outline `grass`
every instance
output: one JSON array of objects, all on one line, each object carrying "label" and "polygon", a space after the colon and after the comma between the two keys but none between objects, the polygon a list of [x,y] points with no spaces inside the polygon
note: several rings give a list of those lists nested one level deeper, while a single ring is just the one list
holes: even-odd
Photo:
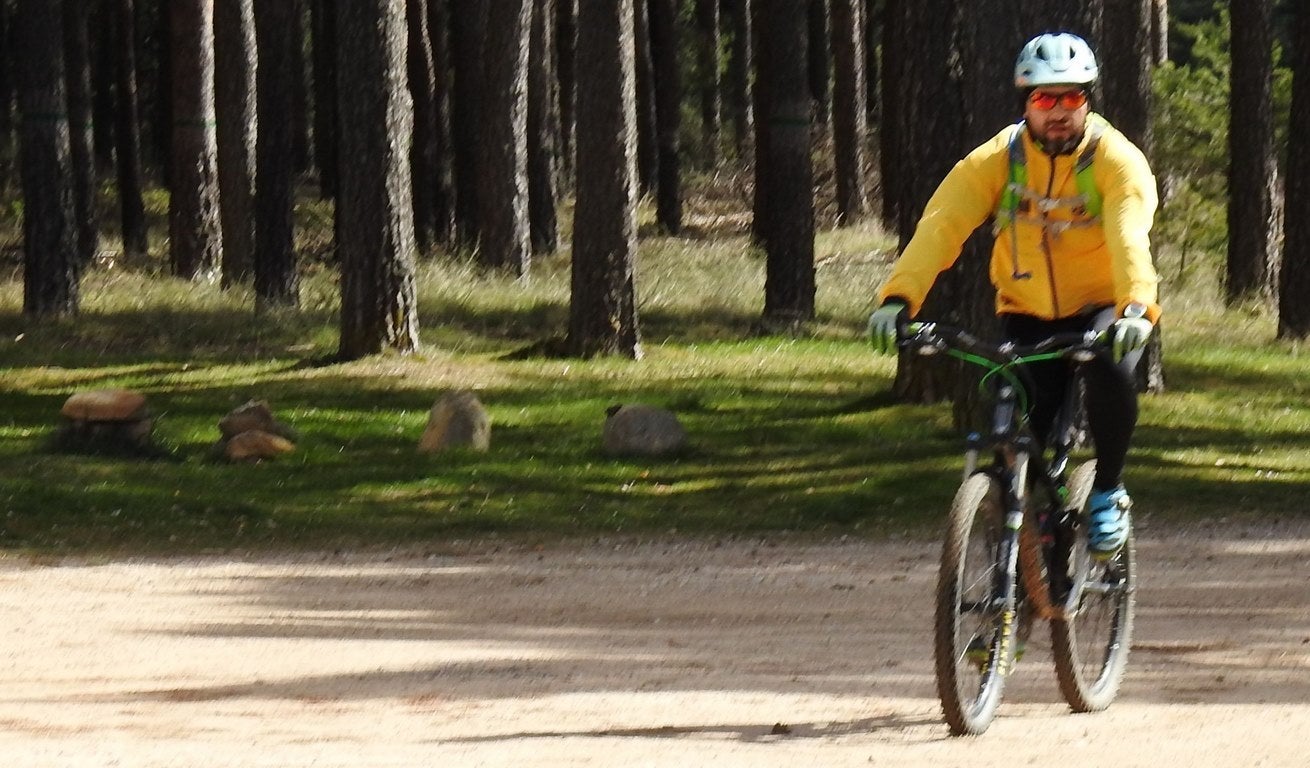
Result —
[{"label": "grass", "polygon": [[[806,338],[760,337],[753,330],[763,300],[763,259],[747,248],[741,218],[710,200],[689,205],[689,234],[680,238],[644,236],[636,278],[646,354],[644,361],[550,359],[531,353],[543,338],[562,335],[567,322],[569,269],[566,252],[537,260],[524,281],[483,274],[463,262],[425,258],[419,278],[423,352],[327,365],[336,344],[336,290],[332,271],[312,259],[305,266],[301,310],[255,317],[249,293],[176,281],[154,263],[97,268],[84,278],[82,315],[41,326],[21,317],[21,277],[13,267],[0,284],[0,464],[0,549],[35,552],[184,552],[419,545],[460,537],[636,534],[756,535],[783,531],[817,535],[919,535],[935,531],[957,483],[959,442],[951,427],[949,407],[896,404],[888,393],[894,362],[871,355],[860,334],[893,243],[874,226],[822,232],[817,245],[819,318]],[[1210,284],[1168,285],[1167,393],[1146,398],[1128,479],[1149,520],[1197,520],[1223,516],[1301,516],[1310,467],[1310,411],[1303,349],[1274,339],[1274,322],[1256,311],[1221,311]],[[153,460],[56,452],[51,439],[63,400],[77,390],[110,386],[136,388],[148,396],[166,456]],[[673,408],[692,436],[687,453],[661,462],[612,459],[599,452],[605,408],[635,401]],[[250,398],[265,399],[301,436],[296,453],[280,461],[234,466],[211,458],[219,418]],[[453,387],[475,389],[492,414],[492,451],[421,456],[415,449],[432,403]]]}]

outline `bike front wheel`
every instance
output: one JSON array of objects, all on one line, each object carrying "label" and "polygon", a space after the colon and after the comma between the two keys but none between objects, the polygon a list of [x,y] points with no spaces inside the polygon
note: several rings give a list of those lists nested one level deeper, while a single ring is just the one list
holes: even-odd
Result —
[{"label": "bike front wheel", "polygon": [[1076,528],[1070,535],[1069,564],[1070,588],[1064,617],[1051,622],[1053,653],[1060,691],[1074,712],[1091,712],[1105,710],[1116,697],[1125,670],[1130,648],[1135,608],[1136,568],[1134,538],[1131,532],[1123,548],[1108,560],[1097,560],[1088,552],[1086,529],[1081,523],[1087,516],[1084,494],[1079,516],[1073,517]]},{"label": "bike front wheel", "polygon": [[981,472],[968,478],[957,493],[952,507],[943,546],[936,597],[935,634],[934,650],[937,687],[945,718],[953,735],[980,734],[988,728],[1000,703],[1007,675],[1014,662],[1016,625],[1012,584],[1006,570],[1007,547],[1014,547],[1013,536],[1007,534],[1002,490],[995,479]]}]

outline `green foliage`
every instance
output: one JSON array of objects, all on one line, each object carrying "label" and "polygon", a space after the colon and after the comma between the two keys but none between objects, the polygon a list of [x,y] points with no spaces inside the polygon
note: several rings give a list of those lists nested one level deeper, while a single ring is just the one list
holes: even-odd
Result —
[{"label": "green foliage", "polygon": [[[1229,14],[1225,9],[1196,24],[1178,24],[1179,37],[1191,42],[1185,63],[1168,62],[1155,70],[1153,86],[1155,151],[1154,170],[1164,184],[1165,195],[1155,231],[1157,241],[1165,245],[1161,268],[1167,278],[1186,281],[1201,277],[1209,280],[1222,266],[1227,246],[1227,180],[1229,157],[1230,36]],[[1285,157],[1291,93],[1291,72],[1285,67],[1276,67],[1272,85],[1276,154]]]}]

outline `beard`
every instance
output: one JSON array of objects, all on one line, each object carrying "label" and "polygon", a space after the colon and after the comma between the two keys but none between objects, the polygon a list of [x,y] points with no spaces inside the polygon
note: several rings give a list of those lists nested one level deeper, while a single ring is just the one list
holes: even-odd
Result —
[{"label": "beard", "polygon": [[1082,140],[1083,135],[1082,131],[1075,133],[1067,133],[1058,138],[1050,136],[1050,131],[1039,133],[1030,129],[1033,137],[1045,152],[1052,156],[1072,153]]}]

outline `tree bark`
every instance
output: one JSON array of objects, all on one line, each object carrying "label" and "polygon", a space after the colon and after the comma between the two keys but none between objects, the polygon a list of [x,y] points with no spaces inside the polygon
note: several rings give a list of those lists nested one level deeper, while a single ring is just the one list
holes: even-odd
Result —
[{"label": "tree bark", "polygon": [[24,269],[24,315],[38,320],[75,314],[79,306],[76,221],[66,100],[62,37],[63,0],[19,0],[15,21],[16,28],[19,102],[21,114],[21,179],[23,198]]},{"label": "tree bark", "polygon": [[584,357],[607,354],[636,358],[641,356],[634,286],[634,264],[637,249],[636,210],[636,133],[634,0],[578,0],[577,79],[577,184],[568,347],[571,354]]},{"label": "tree bark", "polygon": [[698,37],[696,49],[700,81],[700,107],[702,127],[702,164],[706,167],[712,167],[718,162],[721,115],[721,81],[719,67],[720,35],[720,0],[696,0],[695,7]]},{"label": "tree bark", "polygon": [[1114,51],[1114,55],[1100,57],[1103,104],[1100,110],[1114,126],[1122,132],[1149,157],[1152,153],[1151,114],[1151,87],[1153,67],[1150,32],[1151,28],[1150,16],[1152,0],[1104,0],[1102,36],[1105,49]]},{"label": "tree bark", "polygon": [[461,246],[471,249],[477,247],[481,230],[479,196],[480,158],[478,149],[483,139],[482,112],[481,102],[484,90],[483,52],[489,0],[462,0],[458,13],[451,13],[451,40],[454,75],[452,110],[452,131],[454,142],[455,216],[456,238]]},{"label": "tree bark", "polygon": [[437,199],[437,188],[440,178],[437,103],[437,72],[429,25],[429,4],[438,5],[442,0],[405,0],[408,40],[407,55],[408,89],[413,103],[414,127],[411,147],[412,189],[414,227],[417,246],[420,252],[428,252],[438,242]]},{"label": "tree bark", "polygon": [[677,0],[649,0],[651,47],[655,78],[655,108],[657,127],[658,159],[658,184],[656,192],[656,218],[662,229],[673,236],[681,232],[682,218],[680,146],[682,85],[678,64],[679,39],[677,21]]},{"label": "tree bark", "polygon": [[148,227],[142,194],[141,131],[137,93],[137,80],[134,0],[112,0],[114,4],[113,25],[115,56],[116,110],[116,130],[117,180],[124,254],[134,258],[146,257],[148,249]]},{"label": "tree bark", "polygon": [[452,114],[452,95],[454,78],[450,37],[451,24],[449,0],[428,0],[428,38],[432,51],[435,76],[434,106],[435,114],[436,174],[433,203],[435,228],[434,236],[436,243],[449,246],[454,236],[454,216],[455,196],[451,126]]},{"label": "tree bark", "polygon": [[637,114],[638,178],[642,195],[657,191],[659,184],[659,162],[658,125],[656,116],[655,75],[651,46],[649,0],[634,0],[635,72],[636,104]]},{"label": "tree bark", "polygon": [[792,0],[759,0],[755,20],[760,36],[760,49],[770,53],[758,58],[757,76],[763,98],[759,100],[761,120],[765,126],[764,154],[757,154],[756,178],[768,178],[765,207],[755,213],[767,219],[765,300],[762,321],[765,332],[795,332],[815,317],[815,294],[813,169],[811,155],[812,91],[806,77],[808,39],[807,6]]},{"label": "tree bark", "polygon": [[84,267],[92,261],[98,248],[98,231],[96,205],[96,182],[90,46],[88,23],[90,7],[87,0],[64,0],[64,42],[71,155],[79,264]]},{"label": "tree bark", "polygon": [[256,145],[258,124],[256,104],[257,76],[256,42],[253,0],[218,0],[214,13],[216,66],[215,89],[217,104],[217,144],[223,241],[222,284],[224,288],[249,283],[253,277],[254,263]]},{"label": "tree bark", "polygon": [[187,280],[210,280],[217,277],[222,253],[214,93],[213,0],[174,0],[170,5],[173,123],[169,218],[171,261],[175,274]]},{"label": "tree bark", "polygon": [[751,96],[751,73],[753,69],[752,54],[753,46],[751,16],[749,5],[750,0],[725,0],[731,33],[727,76],[728,82],[728,98],[733,126],[733,144],[737,160],[746,160],[750,158],[754,129],[754,107]]},{"label": "tree bark", "polygon": [[1272,263],[1277,226],[1275,197],[1277,173],[1273,144],[1272,97],[1272,0],[1247,0],[1232,5],[1231,84],[1229,145],[1228,250],[1225,286],[1227,303],[1232,305],[1254,296],[1269,296],[1275,288],[1276,265]]},{"label": "tree bark", "polygon": [[1282,255],[1278,304],[1278,337],[1286,339],[1303,339],[1310,336],[1310,291],[1310,5],[1300,2],[1293,11],[1292,29],[1293,89],[1289,133],[1288,165],[1285,180],[1286,186],[1287,226]]},{"label": "tree bark", "polygon": [[338,122],[336,48],[337,29],[337,0],[311,0],[312,48],[314,78],[314,149],[319,181],[319,194],[321,199],[335,199],[339,186],[339,169],[337,128]]},{"label": "tree bark", "polygon": [[531,246],[534,253],[550,253],[555,250],[558,240],[556,209],[556,161],[558,150],[558,97],[552,52],[554,48],[553,25],[555,15],[554,0],[532,0],[533,5],[529,65],[527,136],[529,191],[529,225]]},{"label": "tree bark", "polygon": [[867,123],[864,44],[865,25],[863,20],[864,0],[832,0],[833,59],[834,65],[833,114],[836,195],[839,225],[849,224],[863,218],[867,208],[864,179],[865,151],[868,129]]},{"label": "tree bark", "polygon": [[527,143],[527,64],[533,0],[500,0],[491,6],[493,12],[488,16],[481,126],[481,167],[479,178],[480,261],[484,266],[522,276],[528,272],[531,254],[528,212]]},{"label": "tree bark", "polygon": [[298,305],[299,282],[294,251],[293,207],[294,199],[294,122],[290,119],[294,73],[291,48],[299,44],[296,34],[295,5],[284,0],[255,0],[254,7],[258,59],[257,108],[260,116],[256,144],[256,182],[254,285],[257,311]]},{"label": "tree bark", "polygon": [[575,58],[577,0],[556,0],[556,66],[559,96],[559,173],[561,187],[571,188],[574,171],[574,141],[576,117]]},{"label": "tree bark", "polygon": [[830,0],[808,0],[809,17],[808,22],[807,66],[810,90],[813,102],[814,116],[820,125],[827,126],[830,121],[832,104],[831,97],[832,55],[829,47],[830,35]]},{"label": "tree bark", "polygon": [[340,5],[339,39],[340,138],[342,156],[352,160],[342,165],[336,228],[341,262],[341,333],[338,351],[342,359],[353,359],[387,349],[405,353],[417,350],[419,342],[415,271],[415,251],[409,141],[412,134],[413,106],[406,85],[406,29],[404,0],[354,0]]}]

